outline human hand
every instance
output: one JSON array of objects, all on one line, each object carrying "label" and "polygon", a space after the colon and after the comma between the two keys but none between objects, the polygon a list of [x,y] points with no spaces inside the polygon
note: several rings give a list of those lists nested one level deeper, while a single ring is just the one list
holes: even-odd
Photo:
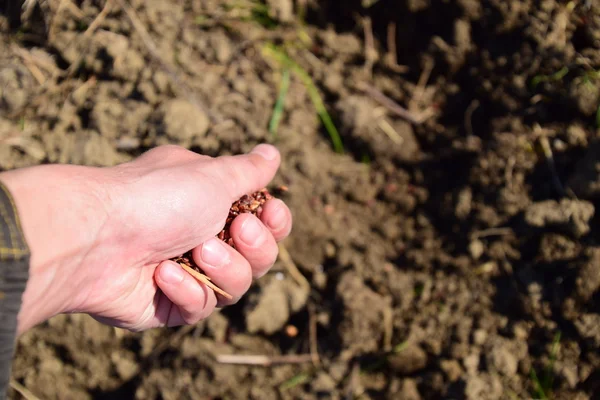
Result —
[{"label": "human hand", "polygon": [[[230,227],[236,250],[214,237],[224,225],[231,204],[241,196],[267,186],[275,174],[280,162],[279,152],[270,145],[259,145],[251,154],[211,158],[174,146],[164,146],[151,150],[134,161],[110,168],[97,168],[63,165],[47,165],[1,173],[0,177],[14,197],[26,238],[32,253],[30,275],[19,316],[19,333],[59,313],[84,312],[105,323],[137,331],[155,327],[193,324],[210,315],[215,307],[235,303],[248,289],[253,279],[266,273],[277,257],[277,242],[290,234],[292,222],[291,212],[281,200],[273,199],[264,204],[260,220],[251,214],[241,214]],[[224,299],[197,281],[169,259],[191,249],[196,262],[215,284],[233,296],[233,300]]]}]

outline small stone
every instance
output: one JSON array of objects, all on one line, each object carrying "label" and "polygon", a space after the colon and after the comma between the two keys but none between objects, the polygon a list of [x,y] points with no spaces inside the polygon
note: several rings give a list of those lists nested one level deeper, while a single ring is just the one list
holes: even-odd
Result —
[{"label": "small stone", "polygon": [[497,342],[492,348],[491,352],[487,357],[491,364],[500,372],[506,376],[510,377],[514,376],[517,372],[518,366],[518,360],[510,347],[506,345],[502,342]]},{"label": "small stone", "polygon": [[294,11],[294,5],[292,0],[267,0],[269,11],[272,17],[279,21],[286,23],[287,22],[291,22],[294,17],[293,9]]},{"label": "small stone", "polygon": [[562,152],[566,150],[567,148],[567,144],[563,141],[559,139],[554,139],[553,144],[554,149],[558,152]]},{"label": "small stone", "polygon": [[473,334],[473,339],[474,343],[478,345],[482,345],[486,342],[488,335],[488,334],[485,330],[481,329],[477,329]]},{"label": "small stone", "polygon": [[334,379],[328,374],[324,372],[320,372],[317,376],[312,382],[312,388],[314,392],[319,392],[330,393],[336,388],[336,383]]},{"label": "small stone", "polygon": [[463,364],[465,368],[469,374],[475,374],[477,371],[479,367],[480,359],[480,354],[477,352],[470,354],[463,359]]},{"label": "small stone", "polygon": [[388,357],[388,363],[391,369],[398,373],[405,375],[408,375],[421,370],[425,368],[427,364],[427,354],[419,345],[410,345],[398,353],[393,354]]},{"label": "small stone", "polygon": [[478,260],[480,258],[484,251],[484,245],[480,240],[476,239],[469,244],[469,252],[471,256],[474,260]]},{"label": "small stone", "polygon": [[472,197],[473,197],[471,188],[468,187],[461,190],[458,194],[455,209],[455,214],[458,219],[463,220],[471,213],[472,205]]},{"label": "small stone", "polygon": [[210,333],[216,342],[221,343],[225,341],[227,335],[227,331],[229,323],[226,317],[219,312],[214,312],[207,320],[207,329]]},{"label": "small stone", "polygon": [[421,396],[419,392],[417,383],[415,379],[408,378],[403,381],[402,386],[400,391],[400,395],[399,399],[404,400],[421,400]]},{"label": "small stone", "polygon": [[318,288],[322,290],[326,287],[328,279],[327,280],[327,275],[323,270],[323,268],[315,268],[313,273],[312,280],[313,284]]},{"label": "small stone", "polygon": [[462,369],[458,361],[454,360],[442,360],[440,364],[441,369],[442,369],[450,382],[454,382],[458,380],[462,374]]},{"label": "small stone", "polygon": [[287,325],[285,328],[285,332],[288,337],[292,338],[297,336],[298,334],[298,329],[296,326],[292,325]]},{"label": "small stone", "polygon": [[559,369],[562,376],[568,384],[571,389],[575,389],[579,381],[578,369],[576,364],[568,363],[570,364],[558,365],[554,366]]},{"label": "small stone", "polygon": [[515,325],[513,328],[513,334],[516,339],[521,340],[525,340],[528,338],[529,334],[527,330],[524,326],[519,325]]},{"label": "small stone", "polygon": [[334,258],[336,254],[337,250],[334,244],[330,242],[327,242],[325,245],[325,253],[328,258]]},{"label": "small stone", "polygon": [[114,366],[117,373],[121,379],[125,381],[130,379],[138,373],[138,363],[134,360],[123,356],[121,352],[115,352],[111,354],[111,360]]},{"label": "small stone", "polygon": [[465,398],[468,400],[499,400],[504,392],[503,386],[498,376],[483,374],[468,376],[465,388]]}]

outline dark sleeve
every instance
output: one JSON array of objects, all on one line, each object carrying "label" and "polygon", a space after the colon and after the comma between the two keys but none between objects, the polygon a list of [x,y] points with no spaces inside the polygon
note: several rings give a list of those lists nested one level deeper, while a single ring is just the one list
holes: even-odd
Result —
[{"label": "dark sleeve", "polygon": [[0,399],[4,399],[7,393],[9,383],[12,359],[16,342],[17,316],[21,306],[21,300],[28,278],[30,253],[21,228],[17,211],[12,198],[5,186],[0,182]]}]

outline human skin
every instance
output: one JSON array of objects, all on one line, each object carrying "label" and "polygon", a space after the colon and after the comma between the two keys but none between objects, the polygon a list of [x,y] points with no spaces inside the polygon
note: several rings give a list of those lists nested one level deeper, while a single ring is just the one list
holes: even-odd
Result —
[{"label": "human skin", "polygon": [[[280,164],[280,153],[272,146],[262,144],[248,154],[213,158],[197,154],[177,146],[164,146],[151,150],[131,162],[108,168],[98,168],[68,165],[45,165],[0,173],[0,179],[12,194],[19,214],[23,231],[32,254],[28,281],[18,319],[19,334],[59,313],[87,313],[103,323],[136,331],[157,327],[193,324],[209,316],[216,307],[235,303],[249,288],[253,279],[264,275],[277,258],[277,242],[288,236],[292,226],[291,212],[281,200],[273,199],[265,203],[260,219],[251,214],[241,214],[230,226],[235,249],[214,237],[223,227],[231,204],[241,196],[268,186]],[[215,284],[233,296],[232,300],[221,297],[189,275],[170,259],[191,249],[196,262]]]}]

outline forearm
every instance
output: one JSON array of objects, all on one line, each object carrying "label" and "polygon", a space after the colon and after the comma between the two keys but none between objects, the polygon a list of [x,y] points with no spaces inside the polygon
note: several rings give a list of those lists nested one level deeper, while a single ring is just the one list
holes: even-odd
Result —
[{"label": "forearm", "polygon": [[0,180],[0,399],[5,396],[10,375],[10,370],[17,333],[18,315],[21,308],[22,298],[28,281],[30,256],[28,247],[23,234],[18,213],[12,197]]},{"label": "forearm", "polygon": [[76,301],[86,293],[74,293],[74,288],[81,287],[80,276],[75,273],[82,262],[82,258],[91,246],[101,221],[93,221],[88,218],[91,208],[96,207],[97,203],[93,198],[96,193],[88,187],[94,178],[90,168],[60,165],[41,166],[5,172],[0,174],[0,182],[10,191],[15,207],[19,210],[21,230],[30,250],[29,277],[18,318],[18,334],[57,314],[70,311]]}]

